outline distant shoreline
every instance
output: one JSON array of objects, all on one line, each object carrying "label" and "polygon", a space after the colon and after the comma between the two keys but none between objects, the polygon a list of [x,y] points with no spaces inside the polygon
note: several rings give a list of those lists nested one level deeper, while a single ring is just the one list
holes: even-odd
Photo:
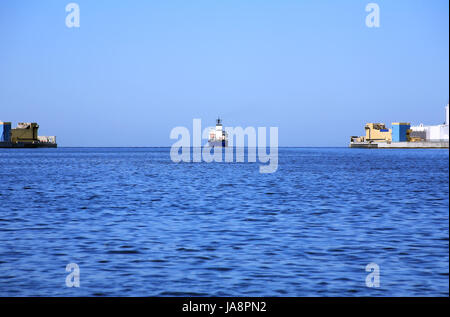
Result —
[{"label": "distant shoreline", "polygon": [[[172,146],[58,146],[58,149],[159,149],[157,148],[164,149],[170,149]],[[347,146],[280,146],[279,149],[303,149],[301,148],[308,149],[345,149],[343,148],[354,150],[356,149],[352,149]],[[399,149],[408,149],[406,150],[415,149],[422,149],[420,150],[429,149],[441,149],[448,150],[448,148],[396,148]],[[36,148],[31,150],[37,150]],[[51,150],[56,150],[52,148]],[[246,148],[248,147],[243,147]],[[368,149],[363,149],[366,150]]]},{"label": "distant shoreline", "polygon": [[[57,148],[167,148],[171,149],[171,146],[60,146]],[[277,148],[348,148],[348,146],[280,146]],[[246,148],[248,147],[243,147]]]}]

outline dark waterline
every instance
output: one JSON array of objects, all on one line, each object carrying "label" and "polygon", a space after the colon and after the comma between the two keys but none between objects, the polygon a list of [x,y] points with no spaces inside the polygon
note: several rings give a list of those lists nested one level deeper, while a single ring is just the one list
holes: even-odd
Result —
[{"label": "dark waterline", "polygon": [[[167,147],[155,148],[77,148],[0,150],[0,296],[179,296],[449,296],[449,275],[449,154],[448,150],[313,148],[279,148],[279,170],[272,174],[259,174],[259,163],[172,163]],[[65,284],[67,263],[77,263],[80,268],[81,288],[68,288]],[[366,288],[366,265],[373,262],[380,266],[380,288]]]}]

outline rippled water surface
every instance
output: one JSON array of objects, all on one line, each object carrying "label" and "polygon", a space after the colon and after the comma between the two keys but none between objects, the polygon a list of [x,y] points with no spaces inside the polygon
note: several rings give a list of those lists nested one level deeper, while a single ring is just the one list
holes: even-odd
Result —
[{"label": "rippled water surface", "polygon": [[[259,174],[257,163],[172,163],[168,148],[110,149],[59,148],[28,150],[0,149],[0,296],[208,296],[449,296],[449,150],[388,150],[289,148],[279,149],[279,170],[272,174]],[[380,266],[380,288],[366,288],[366,265],[373,262]],[[65,283],[67,263],[77,263],[80,269],[80,288],[68,288]]]}]

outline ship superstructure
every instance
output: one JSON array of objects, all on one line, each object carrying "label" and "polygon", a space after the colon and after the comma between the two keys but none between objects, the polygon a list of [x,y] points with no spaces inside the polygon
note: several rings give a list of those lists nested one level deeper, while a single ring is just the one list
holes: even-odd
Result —
[{"label": "ship superstructure", "polygon": [[223,128],[220,117],[216,120],[216,125],[215,129],[211,129],[209,134],[209,138],[208,142],[209,146],[214,147],[227,147],[228,145],[228,140],[226,131]]}]

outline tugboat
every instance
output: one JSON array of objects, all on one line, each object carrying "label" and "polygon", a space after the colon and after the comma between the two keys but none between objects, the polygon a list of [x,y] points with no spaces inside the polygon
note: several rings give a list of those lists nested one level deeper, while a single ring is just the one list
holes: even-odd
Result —
[{"label": "tugboat", "polygon": [[210,131],[208,143],[210,147],[227,147],[228,145],[228,141],[227,134],[223,129],[222,123],[220,118],[218,118],[216,122],[216,126],[215,129],[211,129]]}]

